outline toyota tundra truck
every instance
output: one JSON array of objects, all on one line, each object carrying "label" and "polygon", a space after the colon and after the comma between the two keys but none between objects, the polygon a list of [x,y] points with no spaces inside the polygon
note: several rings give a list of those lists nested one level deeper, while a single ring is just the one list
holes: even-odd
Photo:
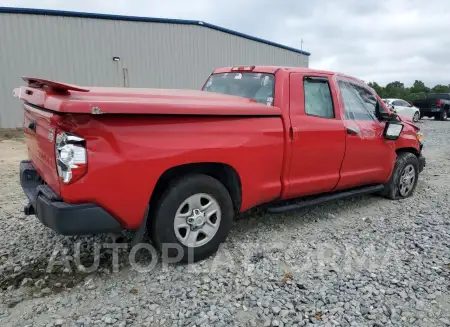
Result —
[{"label": "toyota tundra truck", "polygon": [[12,93],[24,103],[24,129],[29,157],[20,163],[20,183],[30,203],[23,208],[26,215],[34,215],[46,226],[63,235],[78,235],[135,230],[138,235],[148,231],[153,244],[161,251],[166,243],[173,245],[168,254],[183,261],[204,259],[213,254],[226,239],[236,215],[251,208],[262,207],[272,213],[281,213],[324,202],[362,194],[377,194],[393,200],[411,197],[416,187],[419,175],[426,165],[422,152],[422,134],[417,126],[391,112],[376,93],[361,80],[341,74],[304,68],[239,66],[217,69],[209,76],[201,90],[190,90],[86,87],[24,76],[27,85],[16,88]]}]

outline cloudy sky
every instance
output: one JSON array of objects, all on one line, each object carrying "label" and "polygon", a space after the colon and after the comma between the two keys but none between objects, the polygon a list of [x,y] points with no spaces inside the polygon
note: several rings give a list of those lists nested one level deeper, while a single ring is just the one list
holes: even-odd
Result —
[{"label": "cloudy sky", "polygon": [[277,2],[272,0],[230,0],[226,1],[204,0],[50,0],[0,0],[0,6],[25,7],[118,14],[140,16],[174,18],[200,20],[293,47],[300,48],[303,37],[303,49],[312,53],[310,60],[310,67],[337,71],[353,75],[367,81],[376,81],[383,85],[394,80],[399,80],[410,86],[416,79],[423,80],[429,87],[438,84],[450,84],[450,0],[338,0],[334,1],[322,0],[281,0]]}]

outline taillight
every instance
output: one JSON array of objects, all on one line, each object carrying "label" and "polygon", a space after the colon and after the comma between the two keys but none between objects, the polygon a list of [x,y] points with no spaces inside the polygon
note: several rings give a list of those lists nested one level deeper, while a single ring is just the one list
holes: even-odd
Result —
[{"label": "taillight", "polygon": [[71,133],[67,133],[62,131],[57,132],[55,144],[55,151],[58,174],[63,183],[68,184],[75,182],[85,175],[87,171],[87,158],[86,143],[84,139]]},{"label": "taillight", "polygon": [[436,103],[437,106],[440,106],[442,102],[441,99],[438,99]]}]

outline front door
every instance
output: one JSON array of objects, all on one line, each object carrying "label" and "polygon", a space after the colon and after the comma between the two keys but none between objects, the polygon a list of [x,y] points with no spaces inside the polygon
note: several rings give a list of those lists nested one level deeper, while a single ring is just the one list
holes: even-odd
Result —
[{"label": "front door", "polygon": [[344,189],[364,185],[383,183],[385,182],[393,168],[396,156],[394,142],[383,139],[384,124],[377,119],[375,115],[375,109],[378,104],[378,101],[373,92],[363,85],[352,81],[344,80],[340,80],[337,82],[344,108],[344,123],[346,131],[346,149],[340,175],[341,177],[337,189]]}]

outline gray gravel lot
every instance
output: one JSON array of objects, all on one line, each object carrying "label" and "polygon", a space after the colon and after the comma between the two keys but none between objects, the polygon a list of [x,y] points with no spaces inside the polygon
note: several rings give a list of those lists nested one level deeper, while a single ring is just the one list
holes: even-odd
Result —
[{"label": "gray gravel lot", "polygon": [[[315,207],[284,215],[247,214],[236,221],[228,241],[215,257],[189,266],[158,263],[153,268],[142,271],[145,266],[154,263],[146,251],[139,252],[140,267],[129,264],[130,250],[118,250],[119,268],[114,271],[112,250],[104,247],[111,241],[111,236],[81,237],[62,237],[43,227],[33,216],[25,217],[22,212],[25,199],[18,182],[18,162],[25,157],[25,144],[20,140],[0,140],[0,216],[1,220],[0,253],[0,326],[306,326],[450,326],[450,122],[424,120],[419,123],[425,135],[425,151],[427,166],[421,176],[415,195],[407,200],[389,201],[372,195]],[[87,268],[92,264],[96,247],[101,256],[96,271],[82,271],[76,267],[83,263]],[[131,239],[125,234],[124,243]]]}]

